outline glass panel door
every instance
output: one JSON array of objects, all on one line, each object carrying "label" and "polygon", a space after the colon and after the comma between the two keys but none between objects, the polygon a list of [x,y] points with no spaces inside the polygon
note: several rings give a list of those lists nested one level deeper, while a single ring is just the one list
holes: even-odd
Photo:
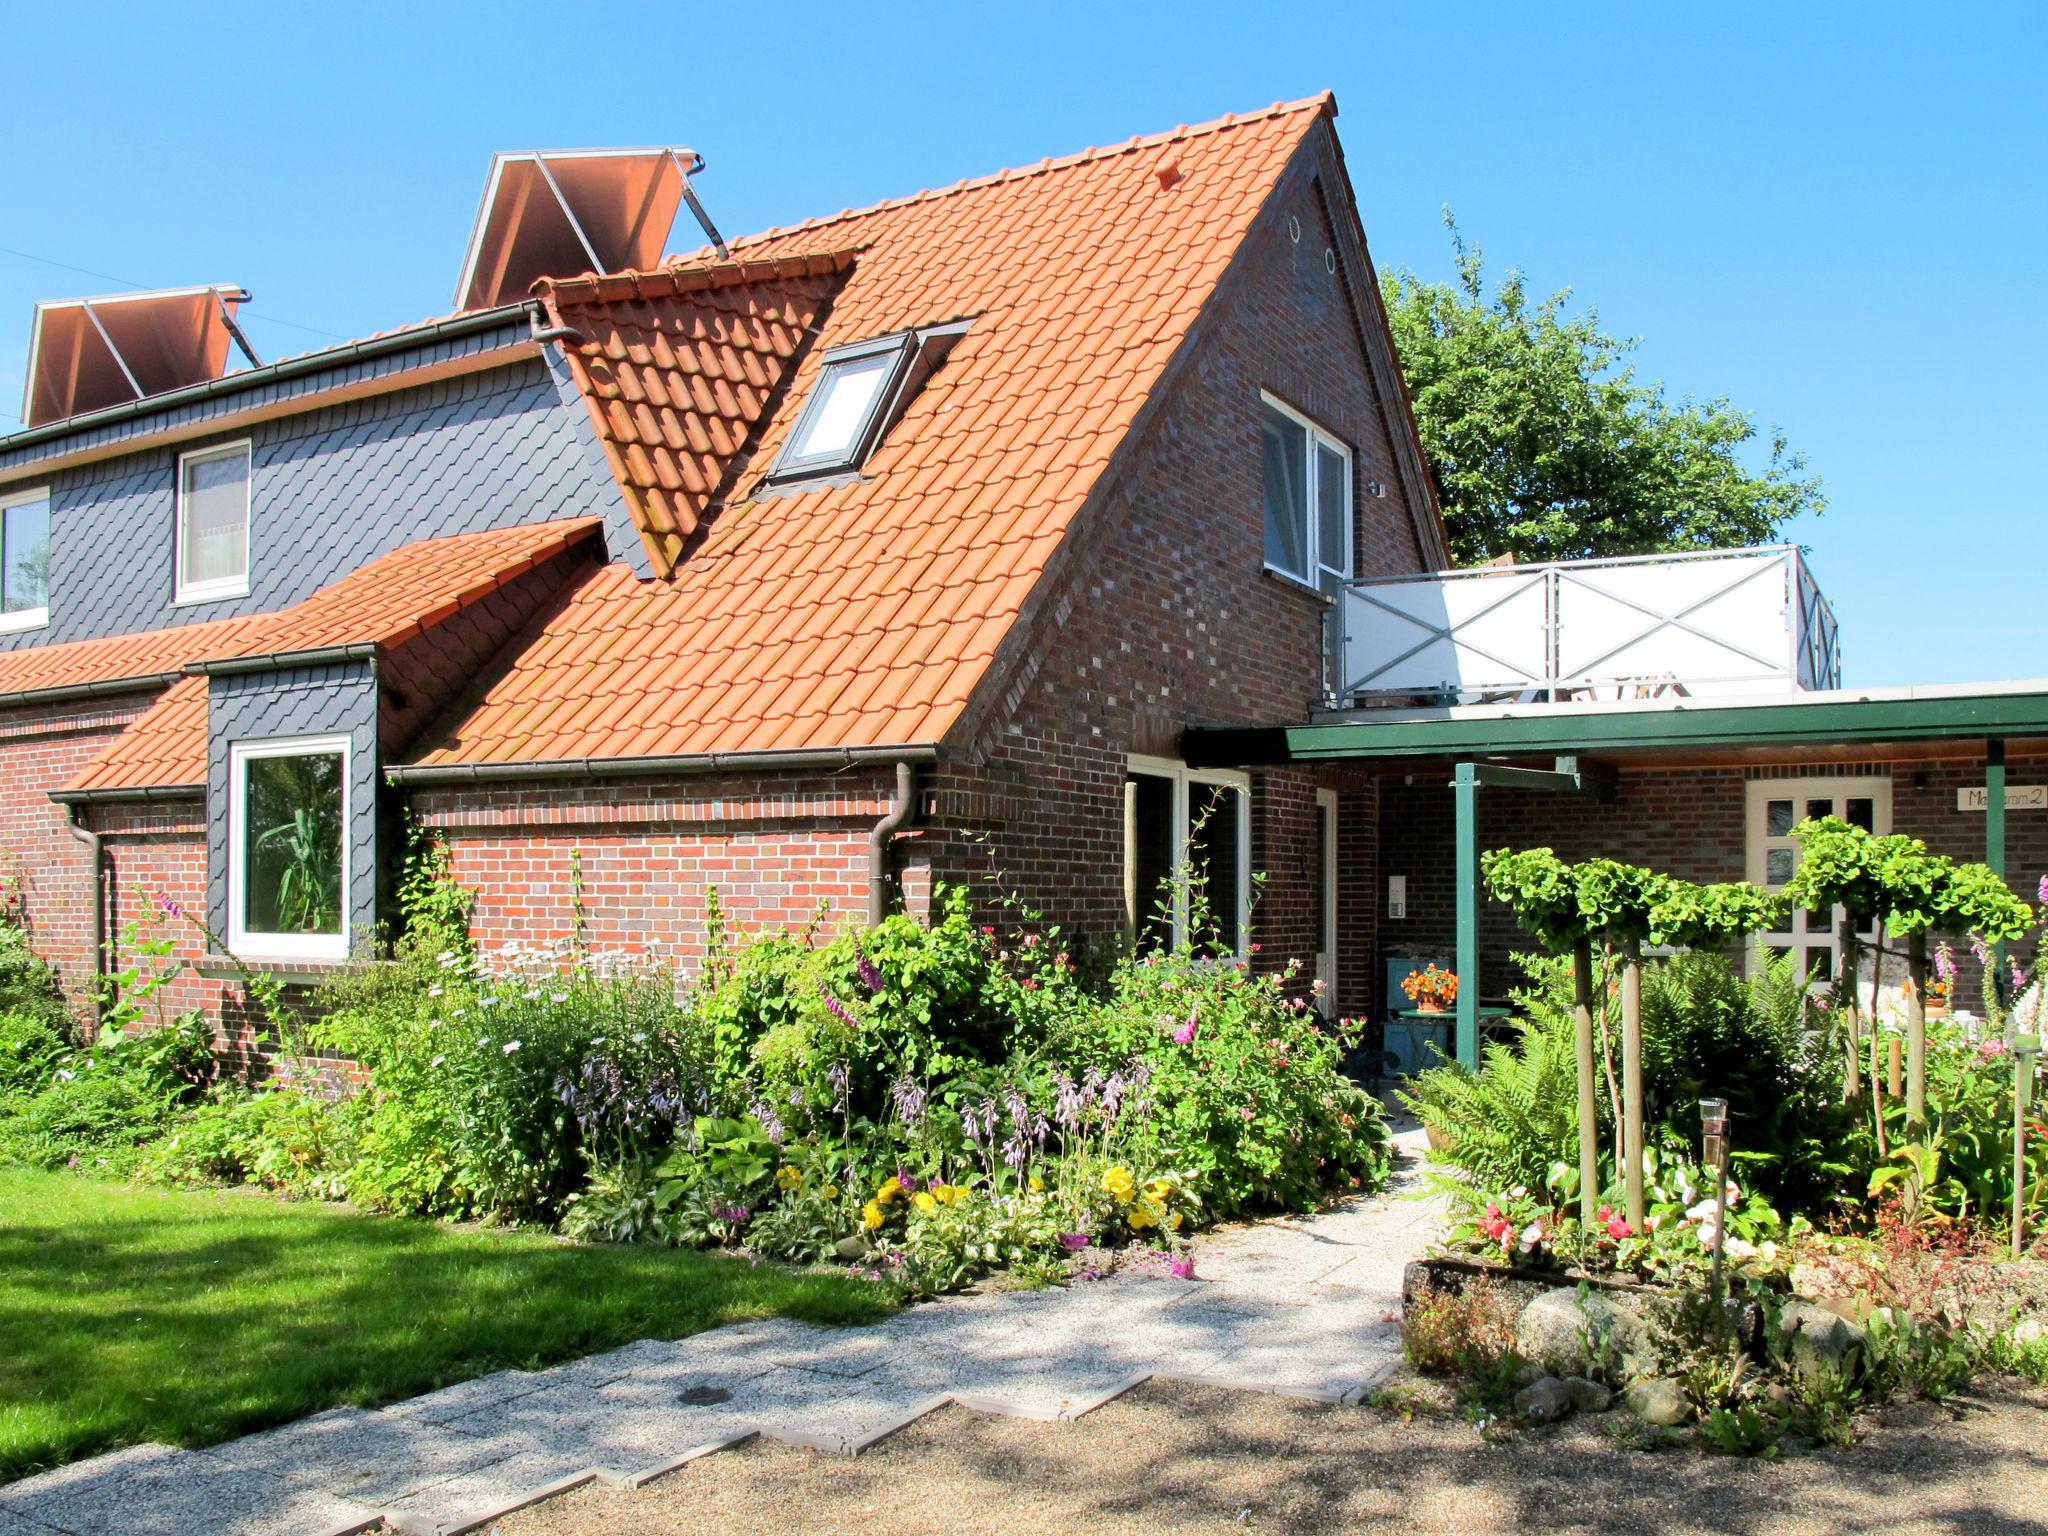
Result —
[{"label": "glass panel door", "polygon": [[[1891,831],[1891,785],[1889,779],[1821,779],[1754,780],[1747,784],[1746,825],[1747,879],[1775,892],[1790,882],[1798,867],[1799,845],[1790,833],[1801,820],[1834,816],[1881,835]],[[1759,935],[1752,950],[1752,965],[1761,955],[1791,953],[1797,966],[1819,985],[1830,984],[1838,973],[1841,909],[1789,912],[1780,930]],[[1875,921],[1862,914],[1858,930],[1866,939],[1875,937]]]}]

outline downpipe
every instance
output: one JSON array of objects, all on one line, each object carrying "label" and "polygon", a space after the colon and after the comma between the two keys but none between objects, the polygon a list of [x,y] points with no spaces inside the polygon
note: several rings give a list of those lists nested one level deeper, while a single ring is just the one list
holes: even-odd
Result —
[{"label": "downpipe", "polygon": [[887,915],[889,903],[888,855],[890,841],[910,822],[915,806],[915,769],[910,761],[897,761],[895,799],[889,810],[875,825],[869,835],[868,923],[870,927],[878,926]]},{"label": "downpipe", "polygon": [[92,956],[93,978],[91,996],[95,1025],[103,1022],[105,984],[107,969],[105,946],[105,894],[103,880],[103,853],[101,836],[84,825],[80,819],[82,807],[75,804],[67,806],[67,830],[85,849],[90,871],[91,900],[88,921],[88,939]]}]

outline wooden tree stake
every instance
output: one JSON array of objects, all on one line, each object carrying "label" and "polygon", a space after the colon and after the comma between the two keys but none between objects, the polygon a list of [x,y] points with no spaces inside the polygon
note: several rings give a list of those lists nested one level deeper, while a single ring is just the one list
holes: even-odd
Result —
[{"label": "wooden tree stake", "polygon": [[1573,969],[1580,1180],[1580,1213],[1582,1225],[1589,1230],[1594,1223],[1599,1192],[1597,1110],[1592,1009],[1592,961],[1589,941],[1583,935],[1574,944],[1572,961]]},{"label": "wooden tree stake", "polygon": [[1643,1154],[1644,1150],[1644,1093],[1642,1051],[1641,978],[1640,941],[1631,935],[1623,940],[1622,1011],[1624,1100],[1624,1185],[1627,1223],[1634,1232],[1642,1232],[1645,1218]]},{"label": "wooden tree stake", "polygon": [[1927,931],[1923,928],[1914,930],[1909,937],[1909,993],[1906,1001],[1907,1047],[1907,1116],[1909,1124],[1924,1125],[1926,1117],[1926,1036],[1924,1002],[1928,969]]}]

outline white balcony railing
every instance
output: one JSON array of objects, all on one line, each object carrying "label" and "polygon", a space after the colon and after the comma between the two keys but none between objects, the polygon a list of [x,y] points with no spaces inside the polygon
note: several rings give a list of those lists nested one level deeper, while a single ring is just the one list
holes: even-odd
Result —
[{"label": "white balcony railing", "polygon": [[1835,688],[1841,683],[1837,621],[1796,546],[1771,546],[1740,550],[1471,569],[1348,583],[1342,590],[1335,619],[1338,706],[1420,698],[1453,703],[1744,694]]}]

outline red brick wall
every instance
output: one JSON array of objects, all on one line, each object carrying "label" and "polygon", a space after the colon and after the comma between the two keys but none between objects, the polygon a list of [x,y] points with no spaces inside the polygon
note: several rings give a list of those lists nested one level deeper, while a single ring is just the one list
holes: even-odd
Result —
[{"label": "red brick wall", "polygon": [[154,697],[146,694],[125,699],[0,710],[0,877],[14,894],[11,904],[27,927],[38,953],[55,966],[62,981],[82,998],[88,992],[94,964],[88,939],[92,885],[86,848],[68,832],[65,809],[48,798],[48,791],[73,779]]},{"label": "red brick wall", "polygon": [[[1008,886],[1070,931],[1096,941],[1115,937],[1122,917],[1122,785],[1128,752],[1173,758],[1185,725],[1299,720],[1320,699],[1326,607],[1316,594],[1264,572],[1260,391],[1278,395],[1351,445],[1354,453],[1354,548],[1362,575],[1420,569],[1425,561],[1389,443],[1397,406],[1377,393],[1343,279],[1325,264],[1335,242],[1323,208],[1342,188],[1327,146],[1318,140],[1297,160],[1259,220],[1163,398],[1074,533],[1029,622],[1004,645],[979,712],[933,779],[935,869],[948,878],[1002,876]],[[1253,866],[1268,876],[1253,923],[1263,967],[1313,958],[1314,785],[1349,784],[1342,824],[1350,859],[1340,897],[1345,945],[1340,1007],[1356,1007],[1372,905],[1357,887],[1374,879],[1365,852],[1374,801],[1359,775],[1294,768],[1256,773],[1253,797]]]},{"label": "red brick wall", "polygon": [[716,886],[727,919],[743,928],[801,926],[825,910],[827,930],[867,912],[867,835],[894,799],[893,776],[879,768],[805,778],[732,776],[420,790],[411,799],[422,822],[448,839],[454,878],[479,893],[472,930],[485,948],[545,945],[575,936],[580,902],[584,940],[594,949],[662,953],[690,963],[703,955],[706,888]]}]

